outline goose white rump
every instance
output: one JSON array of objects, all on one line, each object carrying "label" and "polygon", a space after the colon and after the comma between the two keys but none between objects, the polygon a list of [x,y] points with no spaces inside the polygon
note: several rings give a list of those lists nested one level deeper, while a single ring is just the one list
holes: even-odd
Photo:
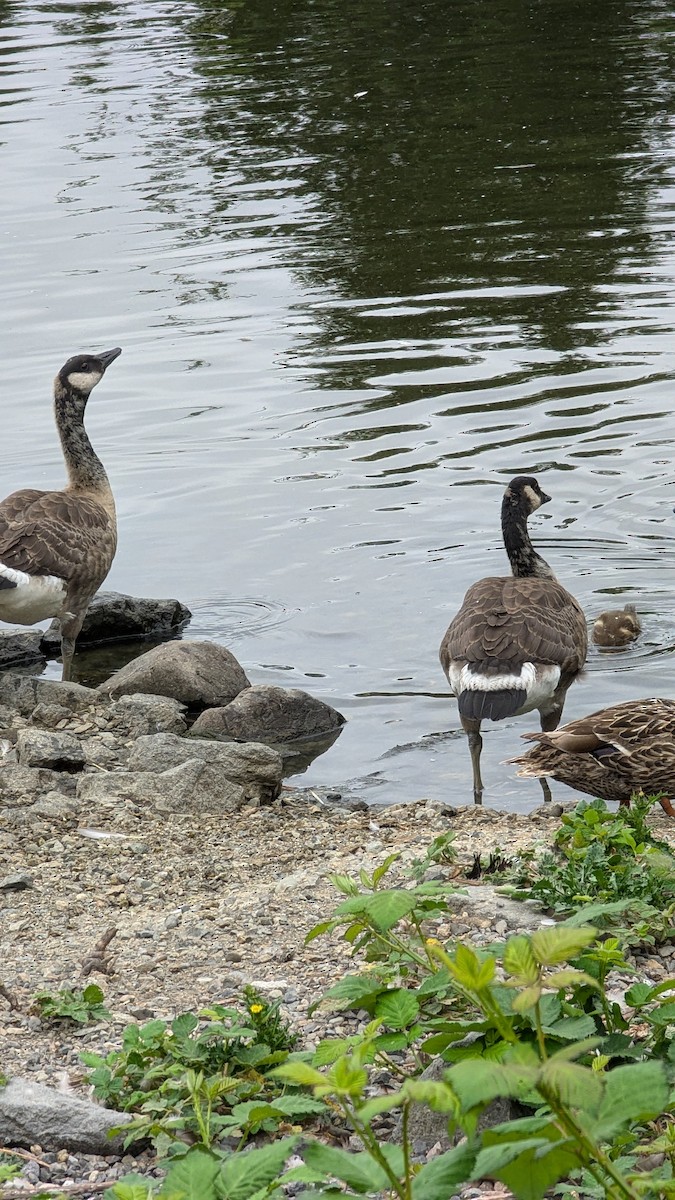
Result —
[{"label": "goose white rump", "polygon": [[66,597],[67,585],[63,579],[50,575],[30,575],[22,571],[16,570],[0,562],[0,620],[10,623],[14,622],[21,625],[31,625],[42,620],[60,615]]}]

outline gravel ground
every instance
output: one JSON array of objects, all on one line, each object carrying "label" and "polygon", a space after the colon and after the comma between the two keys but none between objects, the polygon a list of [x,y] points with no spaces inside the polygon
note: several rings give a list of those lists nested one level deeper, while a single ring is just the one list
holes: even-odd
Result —
[{"label": "gravel ground", "polygon": [[[0,901],[2,920],[0,984],[18,1001],[15,1009],[0,997],[1,1071],[88,1095],[78,1054],[85,1048],[103,1052],[119,1046],[122,1029],[129,1023],[238,999],[243,984],[251,982],[268,998],[281,998],[284,1013],[302,1033],[304,1045],[352,1030],[354,1018],[341,1015],[307,1017],[307,1007],[350,968],[350,948],[336,936],[303,944],[305,934],[316,922],[330,915],[338,899],[329,875],[371,870],[389,853],[399,851],[401,867],[422,856],[434,836],[453,828],[460,864],[470,865],[475,854],[506,848],[510,857],[536,844],[548,845],[556,826],[556,806],[527,815],[471,807],[444,810],[427,803],[361,812],[326,805],[315,792],[286,789],[271,807],[246,809],[226,819],[205,813],[196,826],[193,816],[159,813],[129,800],[94,816],[23,820],[16,810],[0,811]],[[104,1183],[133,1169],[152,1174],[152,1156],[96,1158],[35,1150],[26,1167],[26,1182],[89,1185],[78,1196],[100,1196]],[[29,1012],[32,994],[39,988],[84,987],[92,979],[101,985],[113,1021],[80,1029],[54,1029]],[[505,931],[499,911],[482,917],[459,902],[451,931],[492,937]],[[107,973],[82,971],[100,938],[111,928],[117,930],[108,947],[110,961]],[[658,809],[653,819],[660,834],[675,842],[675,834]],[[13,876],[25,877],[23,890],[6,889]],[[476,1197],[491,1189],[468,1189]]]}]

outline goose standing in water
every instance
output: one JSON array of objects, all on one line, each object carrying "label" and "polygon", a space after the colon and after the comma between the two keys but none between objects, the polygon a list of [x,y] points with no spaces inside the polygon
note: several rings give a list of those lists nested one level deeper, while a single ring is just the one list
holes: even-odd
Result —
[{"label": "goose standing in water", "polygon": [[[482,719],[499,720],[538,708],[542,730],[556,730],[561,718],[566,692],[583,667],[587,653],[587,630],[584,615],[577,601],[559,584],[547,562],[534,550],[527,530],[527,518],[550,499],[534,477],[520,476],[513,479],[504,492],[501,517],[504,544],[511,565],[512,577],[486,577],[469,588],[459,611],[446,632],[440,648],[440,660],[458,704],[461,723],[468,737],[473,771],[474,802],[481,804],[483,787],[480,768],[482,741],[480,730]],[[546,801],[551,799],[550,787],[544,777],[540,780]]]},{"label": "goose standing in water", "polygon": [[517,772],[520,777],[551,777],[579,791],[629,806],[631,795],[640,792],[650,795],[663,794],[660,803],[667,815],[675,817],[671,799],[675,798],[675,701],[669,699],[649,698],[620,703],[571,722],[554,732],[523,734],[524,739],[538,743],[525,754],[509,760],[522,768]]},{"label": "goose standing in water", "polygon": [[75,642],[82,625],[88,605],[109,572],[116,551],[117,533],[114,499],[104,467],[94,451],[84,427],[84,415],[88,397],[109,366],[122,353],[119,347],[102,353],[77,355],[67,361],[54,380],[54,413],[69,479],[64,489],[49,491],[30,489],[17,490],[0,503],[0,620],[27,626],[54,615],[60,618],[63,671],[63,680],[70,680]]}]

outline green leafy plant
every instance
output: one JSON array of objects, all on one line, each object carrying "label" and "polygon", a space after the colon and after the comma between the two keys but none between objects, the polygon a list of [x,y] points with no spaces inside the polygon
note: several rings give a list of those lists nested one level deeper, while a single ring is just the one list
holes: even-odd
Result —
[{"label": "green leafy plant", "polygon": [[171,1166],[164,1181],[156,1187],[140,1176],[130,1175],[119,1181],[104,1193],[104,1200],[206,1200],[265,1200],[269,1197],[282,1195],[279,1189],[285,1178],[284,1167],[299,1140],[294,1136],[277,1141],[258,1149],[247,1150],[246,1153],[218,1154],[198,1146],[192,1148],[185,1155]]},{"label": "green leafy plant", "polygon": [[122,1049],[104,1057],[87,1051],[80,1057],[92,1069],[89,1078],[97,1098],[110,1107],[136,1115],[123,1129],[127,1142],[142,1136],[152,1137],[161,1152],[184,1153],[185,1139],[193,1139],[209,1149],[226,1136],[242,1144],[257,1132],[272,1132],[296,1122],[302,1122],[323,1112],[323,1106],[293,1089],[283,1088],[270,1075],[271,1068],[285,1061],[296,1040],[279,1014],[279,1004],[268,1004],[250,987],[246,992],[244,1009],[214,1006],[197,1014],[186,1012],[171,1022],[155,1020],[141,1026],[131,1025],[124,1031]]},{"label": "green leafy plant", "polygon": [[110,1019],[111,1014],[104,1006],[104,993],[98,985],[91,984],[81,991],[63,989],[54,994],[44,989],[33,996],[32,1003],[34,1009],[42,1019],[52,1021],[69,1021],[79,1024]]},{"label": "green leafy plant", "polygon": [[[636,1185],[636,1156],[624,1155],[619,1167],[607,1146],[613,1139],[640,1140],[634,1129],[661,1116],[669,1104],[668,1067],[673,1064],[672,1041],[662,1047],[665,1059],[623,1063],[609,1070],[612,1059],[630,1058],[631,1037],[611,1046],[616,1031],[603,1027],[603,1005],[591,1016],[578,1005],[579,997],[601,991],[600,975],[617,964],[614,950],[597,961],[591,956],[596,930],[563,926],[542,928],[531,936],[517,935],[507,941],[500,959],[459,942],[452,954],[433,942],[430,949],[439,970],[446,973],[474,1012],[472,1022],[439,1020],[433,1049],[442,1051],[449,1065],[441,1082],[406,1078],[395,1094],[369,1098],[367,1068],[377,1050],[382,1018],[372,1021],[361,1038],[320,1044],[312,1062],[289,1062],[274,1070],[277,1077],[310,1087],[315,1097],[329,1099],[360,1138],[364,1149],[359,1156],[316,1144],[303,1152],[304,1165],[292,1177],[322,1190],[337,1178],[350,1194],[382,1190],[403,1200],[426,1200],[462,1182],[490,1177],[501,1179],[522,1200],[539,1200],[551,1186],[572,1173],[586,1172],[603,1195],[634,1199],[642,1193],[646,1174]],[[469,1141],[439,1157],[419,1170],[412,1162],[406,1133],[411,1104],[420,1102],[448,1115],[450,1126],[460,1126]],[[662,992],[675,987],[672,979],[666,986],[629,992],[625,1001],[655,1026],[668,1026],[675,1003],[659,1003]],[[477,1132],[481,1112],[497,1097],[510,1097],[530,1106],[533,1114]],[[401,1109],[402,1147],[379,1143],[373,1128],[374,1117],[393,1109]],[[468,1027],[481,1035],[467,1047],[464,1036]],[[595,971],[585,971],[577,962],[586,958]]]},{"label": "green leafy plant", "polygon": [[610,812],[603,800],[581,801],[572,812],[563,814],[552,851],[535,860],[530,856],[521,868],[514,887],[503,889],[515,897],[535,899],[554,913],[569,913],[590,904],[618,905],[613,909],[608,907],[595,913],[607,925],[629,925],[632,918],[652,925],[652,944],[657,933],[664,941],[675,932],[675,861],[668,845],[653,836],[645,820],[655,800],[637,797],[629,808],[622,807],[615,813]]}]

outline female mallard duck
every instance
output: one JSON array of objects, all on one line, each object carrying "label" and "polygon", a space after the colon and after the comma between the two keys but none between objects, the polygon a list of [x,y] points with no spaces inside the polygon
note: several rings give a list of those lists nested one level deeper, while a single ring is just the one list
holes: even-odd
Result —
[{"label": "female mallard duck", "polygon": [[659,801],[668,816],[675,816],[671,800],[675,795],[675,700],[652,698],[620,703],[569,723],[557,731],[525,734],[524,739],[538,743],[524,755],[508,760],[520,766],[519,777],[551,777],[579,791],[627,806],[633,793],[665,794]]},{"label": "female mallard duck", "polygon": [[61,490],[48,491],[24,489],[13,493],[0,503],[0,620],[28,626],[53,615],[60,617],[63,672],[63,680],[70,680],[74,648],[88,605],[110,570],[116,549],[117,537],[115,506],[107,475],[89,440],[84,427],[84,414],[89,395],[121,350],[117,348],[101,353],[78,355],[67,361],[54,380],[54,413],[68,475],[68,484]]},{"label": "female mallard duck", "polygon": [[[583,667],[587,652],[587,629],[583,611],[569,592],[558,582],[547,562],[534,550],[527,529],[527,518],[550,499],[533,476],[514,477],[504,492],[501,515],[504,544],[511,565],[512,577],[485,577],[470,588],[459,611],[446,632],[440,648],[441,663],[457,700],[461,723],[468,737],[473,771],[474,802],[481,803],[483,788],[480,770],[481,740],[480,729],[482,719],[497,720],[539,709],[542,730],[556,730],[561,718],[566,692]],[[541,779],[545,799],[550,800],[550,787]]]},{"label": "female mallard duck", "polygon": [[594,622],[592,637],[595,644],[605,647],[621,647],[626,645],[637,638],[641,631],[641,625],[634,605],[628,604],[622,609],[603,611]]}]

